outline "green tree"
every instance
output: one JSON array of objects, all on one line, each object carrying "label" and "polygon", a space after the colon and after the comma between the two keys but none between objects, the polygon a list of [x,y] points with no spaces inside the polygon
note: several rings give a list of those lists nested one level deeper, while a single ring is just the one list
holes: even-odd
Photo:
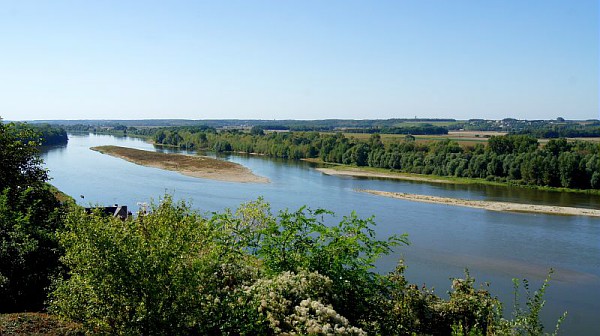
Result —
[{"label": "green tree", "polygon": [[46,170],[41,166],[42,161],[39,155],[38,147],[40,142],[40,137],[33,129],[26,127],[19,127],[13,123],[4,124],[0,117],[0,167],[0,191],[9,188],[14,192],[44,183],[48,178]]},{"label": "green tree", "polygon": [[250,131],[250,134],[253,135],[261,136],[265,134],[264,132],[264,128],[259,126],[253,126]]},{"label": "green tree", "polygon": [[65,230],[60,234],[60,240],[66,251],[64,261],[70,268],[69,277],[59,282],[53,295],[52,310],[60,315],[85,324],[89,328],[113,334],[186,334],[203,329],[208,335],[218,320],[210,322],[219,312],[220,305],[215,302],[227,284],[234,285],[238,279],[245,276],[245,270],[253,264],[239,257],[237,263],[229,263],[231,246],[223,245],[217,246],[219,231],[206,219],[192,211],[183,203],[174,204],[170,197],[166,197],[160,204],[152,206],[150,214],[139,214],[136,218],[123,221],[97,213],[87,214],[80,210],[73,211],[68,217]]},{"label": "green tree", "polygon": [[578,162],[577,155],[571,152],[564,152],[559,155],[558,160],[558,165],[560,176],[561,185],[567,188],[571,188],[576,187],[579,172],[578,167]]},{"label": "green tree", "polygon": [[43,309],[46,296],[46,291],[50,284],[50,278],[58,273],[60,252],[55,233],[62,225],[63,208],[46,182],[47,174],[38,155],[38,142],[29,139],[37,139],[37,134],[27,127],[17,127],[13,124],[3,124],[0,119],[0,180],[0,303],[0,312],[38,311]]},{"label": "green tree", "polygon": [[288,271],[294,272],[305,270],[325,275],[333,281],[332,292],[332,302],[334,307],[353,324],[366,318],[370,310],[375,309],[373,298],[378,295],[379,291],[376,285],[378,276],[373,270],[375,261],[382,255],[390,253],[393,247],[402,244],[409,244],[406,235],[390,237],[386,240],[377,240],[373,229],[374,223],[373,218],[361,219],[354,213],[342,219],[338,225],[329,226],[325,224],[325,217],[332,214],[324,209],[311,210],[303,208],[295,212],[284,211],[280,213],[278,222],[270,222],[257,252],[270,272],[277,273]]}]

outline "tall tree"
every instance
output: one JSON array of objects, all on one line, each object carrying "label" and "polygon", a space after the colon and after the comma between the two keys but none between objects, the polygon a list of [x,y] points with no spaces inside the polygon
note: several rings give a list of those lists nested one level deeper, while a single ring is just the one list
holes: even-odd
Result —
[{"label": "tall tree", "polygon": [[38,154],[38,147],[39,141],[31,140],[40,138],[33,129],[26,127],[17,127],[15,123],[4,124],[0,117],[0,168],[0,190],[4,190],[10,188],[16,191],[44,182],[48,178],[46,170],[41,165],[42,161]]},{"label": "tall tree", "polygon": [[62,207],[46,182],[48,178],[46,171],[41,165],[42,161],[38,155],[37,142],[29,139],[35,139],[36,134],[28,128],[18,127],[14,124],[4,124],[0,122],[0,196],[0,303],[0,312],[36,311],[42,309],[46,298],[46,292],[50,284],[50,277],[58,271],[60,254],[55,232],[62,224]]}]

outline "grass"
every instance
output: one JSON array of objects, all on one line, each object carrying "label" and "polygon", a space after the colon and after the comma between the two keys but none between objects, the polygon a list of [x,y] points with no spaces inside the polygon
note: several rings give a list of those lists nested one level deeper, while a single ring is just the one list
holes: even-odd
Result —
[{"label": "grass", "polygon": [[54,195],[58,201],[62,203],[69,202],[74,202],[74,199],[70,196],[61,191],[54,186],[48,183],[50,190]]},{"label": "grass", "polygon": [[[501,135],[506,133],[494,132],[488,132],[482,131],[480,132],[449,132],[449,134],[443,135],[414,135],[418,143],[429,143],[435,141],[440,141],[448,139],[458,142],[462,146],[473,146],[476,144],[486,144],[489,137],[493,135]],[[398,141],[404,140],[407,135],[401,134],[380,134],[382,142],[386,144],[392,143]],[[353,138],[364,141],[369,139],[372,134],[368,133],[343,133],[346,138]],[[334,134],[330,132],[324,132],[324,134]]]},{"label": "grass", "polygon": [[84,335],[82,326],[76,323],[63,321],[55,316],[44,313],[13,313],[11,314],[0,314],[0,335],[45,335],[49,336]]}]

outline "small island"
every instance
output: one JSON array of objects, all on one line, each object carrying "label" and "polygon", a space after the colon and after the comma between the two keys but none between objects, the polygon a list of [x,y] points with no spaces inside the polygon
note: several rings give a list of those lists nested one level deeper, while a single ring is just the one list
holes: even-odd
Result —
[{"label": "small island", "polygon": [[116,146],[97,146],[90,149],[119,158],[124,159],[130,162],[140,165],[168,170],[175,171],[187,176],[232,182],[247,183],[270,183],[269,179],[256,175],[249,169],[241,165],[235,163],[202,156],[195,156],[179,154],[169,154]]}]

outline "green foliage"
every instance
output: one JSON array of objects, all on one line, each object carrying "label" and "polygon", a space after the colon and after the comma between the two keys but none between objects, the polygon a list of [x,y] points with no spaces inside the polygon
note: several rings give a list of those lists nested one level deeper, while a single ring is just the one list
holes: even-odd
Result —
[{"label": "green foliage", "polygon": [[476,289],[474,285],[475,281],[466,271],[464,279],[453,279],[448,301],[441,299],[423,285],[421,288],[413,284],[408,283],[404,276],[405,266],[401,261],[396,270],[383,279],[384,283],[379,300],[380,312],[371,319],[370,323],[374,325],[377,334],[388,335],[409,335],[413,334],[440,335],[458,334],[464,335],[490,334],[496,324],[501,320],[502,310],[499,300],[491,296],[486,287]]},{"label": "green foliage", "polygon": [[403,125],[399,127],[387,127],[365,128],[351,128],[343,130],[349,133],[366,133],[393,134],[403,134],[426,135],[435,135],[448,134],[448,128],[443,126],[437,126],[427,123],[423,123],[421,124]]},{"label": "green foliage", "polygon": [[0,312],[39,311],[43,309],[51,277],[56,276],[59,271],[59,260],[60,252],[54,232],[62,226],[62,217],[63,209],[47,186],[35,188],[31,187],[16,194],[6,189],[0,196],[0,302]]},{"label": "green foliage", "polygon": [[474,284],[475,281],[466,270],[464,279],[453,279],[452,288],[448,302],[441,304],[440,310],[446,313],[441,315],[446,319],[448,325],[461,328],[465,335],[490,334],[493,329],[493,322],[500,320],[502,313],[502,308],[498,299],[492,297],[487,289],[475,289]]},{"label": "green foliage", "polygon": [[393,236],[384,241],[375,239],[373,218],[361,219],[354,213],[343,218],[338,225],[325,225],[324,216],[332,214],[320,208],[314,211],[302,208],[295,212],[284,211],[279,214],[279,222],[270,222],[258,252],[268,271],[274,273],[304,269],[325,275],[333,281],[333,290],[332,302],[341,314],[353,321],[358,321],[365,316],[372,307],[369,299],[377,290],[375,283],[378,276],[372,271],[375,262],[380,256],[391,252],[392,247],[408,243],[406,236]]},{"label": "green foliage", "polygon": [[224,140],[219,140],[221,141],[217,141],[214,145],[213,150],[218,153],[223,152],[228,152],[232,150],[232,146],[231,145],[228,141]]},{"label": "green foliage", "polygon": [[255,135],[264,135],[264,128],[260,126],[255,126],[251,128],[250,133],[250,134]]},{"label": "green foliage", "polygon": [[87,328],[112,333],[130,333],[185,334],[190,332],[211,333],[250,333],[273,334],[281,331],[302,333],[308,330],[336,330],[341,334],[360,334],[360,330],[352,327],[351,321],[334,310],[331,304],[356,315],[365,313],[361,303],[374,291],[369,287],[376,277],[371,271],[378,256],[391,251],[391,247],[406,240],[395,236],[386,241],[376,241],[372,227],[372,219],[361,220],[354,214],[343,219],[338,226],[328,227],[318,218],[329,213],[323,210],[312,211],[303,208],[295,212],[282,211],[277,217],[271,215],[267,205],[260,200],[246,204],[235,212],[216,213],[206,218],[192,211],[183,203],[174,204],[169,196],[159,205],[153,206],[150,213],[123,221],[98,214],[87,214],[80,210],[73,210],[67,218],[66,227],[59,237],[66,251],[64,262],[70,269],[68,277],[58,282],[52,298],[52,311],[84,324]]},{"label": "green foliage", "polygon": [[32,140],[37,142],[41,145],[47,146],[56,145],[65,145],[68,141],[68,137],[65,129],[60,127],[51,125],[46,123],[42,124],[30,124],[20,123],[16,125],[20,128],[27,128],[32,129],[35,133],[37,137],[24,140]]},{"label": "green foliage", "polygon": [[24,127],[19,127],[13,123],[6,124],[2,123],[0,118],[0,168],[0,190],[3,191],[8,188],[15,192],[44,182],[48,178],[46,170],[41,167],[42,161],[39,157],[38,152],[38,147],[39,143],[31,139],[39,139],[38,134],[30,128]]},{"label": "green foliage", "polygon": [[536,138],[530,136],[518,135],[508,135],[506,136],[493,136],[489,138],[488,142],[488,146],[491,151],[497,155],[517,153],[525,153],[533,151],[538,148],[538,142]]},{"label": "green foliage", "polygon": [[58,283],[52,302],[53,310],[76,321],[83,322],[87,327],[111,333],[138,334],[164,334],[175,333],[184,334],[198,324],[209,321],[215,292],[227,278],[223,276],[230,267],[227,263],[221,263],[222,259],[214,245],[214,235],[218,233],[211,228],[207,220],[192,211],[183,203],[174,204],[168,196],[160,205],[152,207],[152,213],[125,221],[96,214],[87,215],[81,210],[72,212],[67,218],[65,231],[60,234],[60,240],[66,251],[64,262],[70,269],[70,277]]},{"label": "green foliage", "polygon": [[[548,286],[553,270],[551,269],[547,277],[540,288],[532,293],[530,289],[529,282],[525,279],[521,280],[517,279],[513,279],[514,291],[514,299],[513,320],[506,322],[511,331],[510,335],[530,335],[535,336],[548,334],[544,332],[544,327],[540,320],[540,314],[545,304],[544,295]],[[554,332],[550,335],[557,335],[561,324],[566,317],[567,311],[558,320]],[[525,293],[526,304],[526,308],[522,308],[520,295],[521,281],[522,287]]]},{"label": "green foliage", "polygon": [[361,335],[370,334],[393,335],[432,334],[480,335],[485,334],[512,335],[543,330],[539,318],[545,286],[529,300],[527,311],[516,310],[515,317],[509,321],[503,319],[501,305],[485,288],[476,289],[473,280],[467,272],[465,279],[454,279],[448,300],[441,299],[430,290],[408,283],[403,274],[405,267],[401,263],[395,272],[385,276],[373,273],[373,264],[383,254],[389,253],[392,247],[407,243],[406,236],[393,236],[385,240],[376,240],[372,218],[362,219],[353,213],[332,224],[333,214],[323,209],[311,210],[303,207],[296,211],[281,211],[275,216],[261,199],[244,204],[236,210],[213,213],[206,217],[195,212],[184,202],[176,203],[167,195],[160,204],[151,206],[151,211],[123,221],[97,213],[87,214],[80,209],[71,210],[59,238],[66,251],[63,260],[70,269],[68,276],[58,280],[51,298],[52,312],[81,324],[89,331],[113,334],[129,334],[294,335]]},{"label": "green foliage", "polygon": [[63,208],[45,181],[47,177],[46,171],[41,166],[42,162],[38,155],[38,145],[35,141],[27,140],[38,136],[30,128],[18,126],[14,124],[4,124],[0,121],[0,185],[0,303],[0,312],[36,311],[43,310],[47,288],[50,284],[50,279],[60,271],[58,242],[54,234],[62,225]]}]

